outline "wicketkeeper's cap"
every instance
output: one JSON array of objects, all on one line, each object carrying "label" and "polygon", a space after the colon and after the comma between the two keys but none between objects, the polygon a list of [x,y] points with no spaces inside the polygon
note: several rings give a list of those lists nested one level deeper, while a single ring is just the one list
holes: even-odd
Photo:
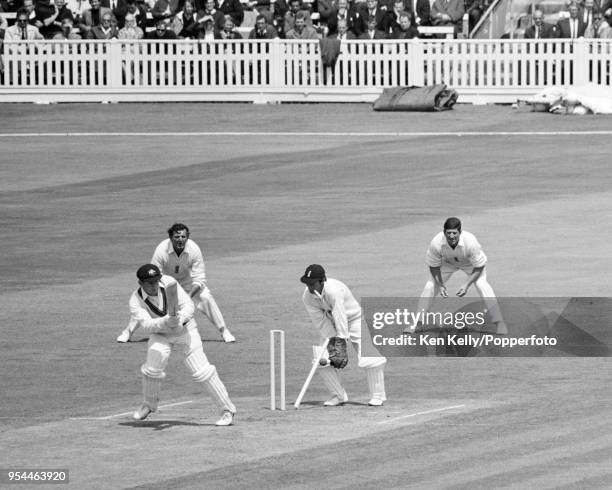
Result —
[{"label": "wicketkeeper's cap", "polygon": [[300,279],[301,282],[307,284],[314,281],[325,279],[325,270],[321,265],[317,264],[310,264],[307,268],[304,274]]},{"label": "wicketkeeper's cap", "polygon": [[162,276],[160,269],[156,265],[150,264],[145,264],[138,269],[136,274],[138,279],[142,281],[158,278]]}]

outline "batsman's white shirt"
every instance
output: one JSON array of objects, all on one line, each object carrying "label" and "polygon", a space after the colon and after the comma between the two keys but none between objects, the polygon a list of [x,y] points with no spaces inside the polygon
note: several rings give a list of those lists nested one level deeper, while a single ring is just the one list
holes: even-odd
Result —
[{"label": "batsman's white shirt", "polygon": [[[322,337],[338,337],[346,339],[352,338],[360,339],[360,330],[361,307],[347,286],[339,280],[328,278],[325,283],[321,294],[311,294],[306,287],[302,299],[308,313],[314,325],[320,332]],[[357,332],[349,332],[351,326]]]},{"label": "batsman's white shirt", "polygon": [[458,269],[464,269],[472,267],[481,267],[486,264],[487,258],[481,246],[474,235],[466,231],[462,231],[460,235],[458,244],[454,249],[449,246],[443,232],[438,233],[432,240],[426,253],[425,263],[430,267],[436,267],[449,266]]},{"label": "batsman's white shirt", "polygon": [[200,247],[190,239],[186,242],[183,252],[178,257],[174,249],[170,238],[164,240],[157,246],[151,259],[151,263],[159,267],[163,274],[168,275],[176,279],[186,292],[189,292],[194,284],[201,286],[202,288],[206,287],[206,279],[204,259]]},{"label": "batsman's white shirt", "polygon": [[148,296],[141,287],[133,292],[130,298],[129,303],[131,318],[138,323],[141,329],[147,333],[151,334],[155,333],[164,336],[172,335],[175,336],[196,328],[196,324],[193,318],[195,309],[192,301],[182,287],[177,287],[177,296],[178,300],[177,309],[177,314],[182,328],[170,329],[166,328],[167,312],[167,302],[165,292],[165,288],[170,284],[176,282],[172,277],[162,275],[160,282],[160,288],[157,296]]}]

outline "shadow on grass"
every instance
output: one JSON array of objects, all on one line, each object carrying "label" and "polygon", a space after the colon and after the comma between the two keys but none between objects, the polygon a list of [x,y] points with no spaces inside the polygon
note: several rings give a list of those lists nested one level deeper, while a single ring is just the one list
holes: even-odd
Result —
[{"label": "shadow on grass", "polygon": [[300,403],[300,407],[307,406],[314,408],[323,408],[327,410],[340,408],[343,406],[368,406],[367,402],[348,401],[342,404],[335,406],[323,406],[324,401],[304,401]]},{"label": "shadow on grass", "polygon": [[151,429],[157,431],[166,430],[178,426],[204,427],[209,426],[214,427],[215,423],[200,423],[188,422],[177,420],[152,420],[148,421],[132,421],[119,423],[120,426],[142,429]]}]

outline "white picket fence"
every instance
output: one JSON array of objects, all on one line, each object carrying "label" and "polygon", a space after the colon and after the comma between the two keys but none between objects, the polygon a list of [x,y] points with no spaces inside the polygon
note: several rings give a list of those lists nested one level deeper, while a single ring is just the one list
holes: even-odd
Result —
[{"label": "white picket fence", "polygon": [[216,41],[210,42],[183,40],[162,43],[149,41],[5,41],[0,89],[0,102],[71,101],[234,101],[279,102],[287,101],[372,102],[384,87],[444,83],[460,92],[460,102],[514,102],[519,97],[534,94],[543,87],[579,85],[589,82],[610,86],[611,40],[440,40],[382,41],[343,41],[337,62],[333,68],[322,65],[319,41],[274,40],[270,41]]}]

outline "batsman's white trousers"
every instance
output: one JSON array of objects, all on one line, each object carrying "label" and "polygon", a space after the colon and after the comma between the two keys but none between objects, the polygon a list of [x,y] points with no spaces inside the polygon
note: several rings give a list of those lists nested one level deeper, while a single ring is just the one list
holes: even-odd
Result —
[{"label": "batsman's white trousers", "polygon": [[[485,267],[473,285],[483,300],[486,306],[492,322],[496,323],[503,320],[501,314],[494,290],[488,282]],[[426,283],[419,302],[417,311],[429,312],[433,302],[433,298],[440,293],[440,289],[438,285],[431,276]],[[444,262],[440,267],[443,284],[447,284],[447,282],[454,273],[460,270],[464,272],[467,276],[471,276],[473,269],[471,266],[462,268]]]},{"label": "batsman's white trousers", "polygon": [[154,412],[157,408],[162,381],[165,377],[165,370],[173,347],[178,347],[184,357],[184,362],[196,382],[204,383],[211,396],[221,411],[228,410],[235,414],[236,409],[230,399],[226,389],[218,375],[215,366],[210,364],[203,350],[202,343],[194,321],[191,321],[189,326],[183,333],[176,335],[151,334],[148,343],[148,348],[146,362],[140,367],[143,375],[143,389],[144,403]]}]

